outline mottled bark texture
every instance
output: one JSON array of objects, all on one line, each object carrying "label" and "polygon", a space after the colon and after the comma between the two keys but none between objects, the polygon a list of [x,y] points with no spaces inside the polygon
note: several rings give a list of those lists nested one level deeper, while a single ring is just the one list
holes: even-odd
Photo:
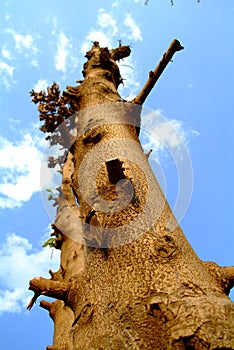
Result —
[{"label": "mottled bark texture", "polygon": [[[45,93],[38,94],[32,91],[33,101],[39,103],[40,119],[45,122],[41,129],[52,134],[51,143],[60,143],[67,151],[65,157],[50,160],[49,166],[62,165],[62,185],[59,190],[57,216],[53,224],[56,248],[61,249],[61,267],[56,273],[50,271],[51,279],[35,278],[30,282],[30,289],[36,293],[30,304],[30,308],[38,296],[45,295],[59,299],[52,303],[41,301],[41,306],[47,310],[54,321],[54,345],[47,348],[56,350],[145,349],[197,349],[234,349],[234,305],[227,295],[233,286],[234,276],[233,267],[220,267],[214,263],[201,261],[190,246],[169,207],[148,163],[147,156],[143,153],[138,137],[140,126],[140,113],[142,104],[175,52],[183,48],[175,39],[157,67],[149,73],[149,78],[142,90],[131,103],[124,101],[116,91],[122,80],[116,61],[130,55],[129,46],[121,46],[114,50],[102,49],[96,41],[88,53],[83,72],[84,79],[75,87],[69,87],[61,96],[56,83]],[[68,119],[74,112],[78,112],[72,122]],[[57,130],[62,120],[64,124]],[[69,128],[73,130],[70,136]]]}]

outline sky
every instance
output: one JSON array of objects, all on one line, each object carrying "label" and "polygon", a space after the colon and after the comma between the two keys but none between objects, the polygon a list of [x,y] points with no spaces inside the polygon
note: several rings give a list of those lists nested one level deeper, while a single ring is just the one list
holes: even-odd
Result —
[{"label": "sky", "polygon": [[[53,325],[46,311],[38,307],[38,302],[29,313],[25,308],[33,294],[27,290],[29,280],[37,276],[49,277],[48,269],[57,270],[59,266],[59,251],[42,248],[42,243],[49,238],[51,218],[47,203],[41,196],[41,171],[46,145],[43,135],[39,130],[38,113],[36,107],[30,100],[29,91],[33,88],[37,91],[45,89],[56,81],[63,91],[67,85],[75,86],[76,80],[82,78],[82,67],[85,61],[84,54],[91,47],[92,41],[99,41],[102,46],[117,47],[120,39],[124,45],[131,45],[131,57],[119,62],[124,84],[119,90],[123,99],[130,100],[138,93],[148,77],[149,71],[153,69],[174,38],[179,40],[185,49],[176,54],[144,104],[145,110],[149,113],[153,111],[161,123],[146,124],[146,130],[150,131],[150,144],[144,139],[144,129],[141,136],[144,148],[153,147],[150,162],[172,208],[176,210],[178,193],[187,194],[182,215],[178,219],[187,238],[199,257],[206,261],[214,261],[223,266],[234,265],[234,223],[233,219],[234,177],[234,120],[233,116],[234,72],[232,49],[234,33],[233,19],[234,13],[234,0],[219,1],[215,0],[175,0],[172,7],[170,0],[137,0],[69,1],[57,0],[30,2],[26,0],[1,0],[0,5],[0,218],[1,222],[0,243],[0,307],[1,347],[8,349],[41,350],[52,343]],[[180,168],[180,160],[186,158],[185,167]],[[47,173],[48,187],[52,181],[51,174]],[[162,144],[158,143],[154,134],[158,134]],[[175,132],[171,133],[168,125],[172,126]],[[181,151],[181,140],[185,148]]]}]

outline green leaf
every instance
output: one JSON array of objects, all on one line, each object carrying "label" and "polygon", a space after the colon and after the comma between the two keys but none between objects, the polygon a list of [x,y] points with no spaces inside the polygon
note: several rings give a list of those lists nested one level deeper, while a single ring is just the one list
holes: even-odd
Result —
[{"label": "green leaf", "polygon": [[53,238],[49,238],[46,242],[43,243],[42,247],[45,247],[49,245],[50,248],[53,248],[54,244],[56,240],[56,238],[52,237]]},{"label": "green leaf", "polygon": [[52,200],[53,198],[52,194],[49,194],[48,196],[48,200]]}]

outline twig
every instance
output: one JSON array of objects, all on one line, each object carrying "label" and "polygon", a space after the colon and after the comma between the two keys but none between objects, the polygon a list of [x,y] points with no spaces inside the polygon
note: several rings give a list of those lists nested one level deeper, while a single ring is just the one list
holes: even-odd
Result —
[{"label": "twig", "polygon": [[152,153],[153,149],[149,149],[145,154],[148,159],[151,153]]},{"label": "twig", "polygon": [[164,54],[161,60],[154,70],[155,71],[150,71],[148,80],[146,82],[144,86],[140,92],[131,102],[133,103],[142,105],[152,89],[164,70],[169,62],[171,61],[174,54],[174,53],[183,49],[183,47],[178,40],[174,39],[168,49]]},{"label": "twig", "polygon": [[39,294],[41,293],[35,292],[33,297],[30,301],[27,307],[27,311],[28,309],[30,311],[35,303],[36,303],[37,298],[41,295]]}]

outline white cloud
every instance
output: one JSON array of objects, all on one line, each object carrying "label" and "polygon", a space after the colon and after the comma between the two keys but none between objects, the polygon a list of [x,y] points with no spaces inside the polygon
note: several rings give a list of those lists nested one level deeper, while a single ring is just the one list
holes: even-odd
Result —
[{"label": "white cloud", "polygon": [[[107,46],[109,48],[115,47],[119,39],[123,38],[126,40],[132,40],[136,41],[138,40],[142,40],[142,37],[140,27],[136,23],[131,14],[126,15],[124,20],[120,19],[117,22],[113,13],[105,11],[104,9],[99,9],[97,19],[97,27],[89,30],[84,42],[81,46],[81,52],[84,53],[90,49],[91,43],[93,41],[99,41],[101,47]],[[113,8],[118,6],[118,1],[115,1],[112,5]]]},{"label": "white cloud", "polygon": [[87,36],[85,41],[82,45],[81,50],[82,53],[86,53],[91,47],[91,42],[94,41],[98,41],[100,44],[100,46],[105,47],[111,48],[112,46],[112,39],[108,34],[101,31],[93,30],[91,30]]},{"label": "white cloud", "polygon": [[127,14],[124,21],[125,26],[129,28],[131,32],[128,34],[129,38],[136,41],[139,40],[141,41],[142,39],[141,31],[139,26],[135,23],[134,19],[133,19],[131,14]]},{"label": "white cloud", "polygon": [[43,79],[39,79],[35,85],[34,85],[33,89],[35,92],[46,91],[48,86],[49,86],[49,82],[48,84],[47,80]]},{"label": "white cloud", "polygon": [[140,84],[138,80],[137,82],[137,77],[136,64],[133,60],[131,56],[130,56],[121,61],[118,65],[119,65],[121,75],[124,80],[124,85],[120,85],[119,89],[119,92],[123,98],[130,101],[134,98],[137,92],[140,88]]},{"label": "white cloud", "polygon": [[3,72],[10,77],[12,77],[14,72],[14,68],[15,67],[11,66],[5,62],[4,61],[0,61],[0,71]]},{"label": "white cloud", "polygon": [[37,59],[33,59],[30,63],[32,66],[37,68],[38,66],[39,68],[39,64]]},{"label": "white cloud", "polygon": [[98,18],[97,22],[98,24],[101,28],[107,28],[109,32],[109,34],[113,36],[117,34],[118,33],[118,29],[116,21],[113,16],[109,13],[105,12],[105,10],[103,9],[99,9]]},{"label": "white cloud", "polygon": [[[67,36],[64,31],[61,30],[61,26],[59,26],[57,18],[50,15],[45,18],[45,23],[47,24],[49,23],[52,27],[51,34],[52,38],[51,45],[52,47],[56,42],[56,47],[54,57],[54,61],[56,70],[66,73],[68,70],[69,72],[73,69],[76,68],[79,62],[78,55],[78,51],[75,46],[73,42],[73,38],[71,36]],[[63,78],[66,77],[64,73]]]},{"label": "white cloud", "polygon": [[115,40],[117,44],[117,40],[116,36],[119,32],[119,29],[116,21],[114,17],[111,13],[106,12],[105,10],[101,8],[98,12],[97,19],[97,28],[93,28],[89,30],[88,34],[87,34],[84,42],[81,47],[81,51],[83,54],[85,53],[90,49],[92,40],[93,41],[98,41],[102,47],[106,47],[110,48],[114,47],[113,42]]},{"label": "white cloud", "polygon": [[54,16],[47,16],[45,20],[46,23],[52,23],[52,30],[51,34],[54,35],[56,35],[58,31],[57,27],[58,28],[57,18]]},{"label": "white cloud", "polygon": [[12,59],[10,51],[7,49],[5,45],[2,47],[1,53],[3,57],[4,58],[10,60]]},{"label": "white cloud", "polygon": [[57,53],[55,57],[55,66],[57,70],[60,70],[64,72],[66,71],[66,63],[68,55],[69,49],[71,49],[71,44],[69,39],[64,33],[60,33],[58,38],[57,49]]},{"label": "white cloud", "polygon": [[134,0],[135,3],[141,3],[145,5],[147,5],[149,1],[150,0]]},{"label": "white cloud", "polygon": [[21,123],[20,122],[20,120],[19,119],[9,118],[9,120],[8,118],[9,122],[17,124]]},{"label": "white cloud", "polygon": [[143,109],[142,123],[141,128],[141,136],[143,147],[146,149],[152,149],[156,152],[152,153],[156,160],[166,158],[167,162],[169,153],[172,158],[178,157],[182,159],[186,153],[188,144],[190,140],[193,136],[200,136],[198,131],[186,128],[182,121],[176,119],[168,120],[162,115],[160,111],[151,111],[147,109]]},{"label": "white cloud", "polygon": [[51,259],[51,248],[44,248],[40,250],[35,250],[27,239],[13,233],[7,236],[7,238],[0,248],[0,282],[1,280],[0,289],[0,314],[4,312],[13,312],[11,313],[19,312],[25,309],[29,301],[33,296],[32,292],[28,291],[28,281],[34,277],[40,277],[38,276],[48,277],[48,271],[51,267],[52,270],[57,270],[59,265],[59,252],[56,250],[53,251],[53,259]]},{"label": "white cloud", "polygon": [[55,66],[58,71],[61,71],[65,73],[67,71],[68,67],[76,67],[78,63],[78,59],[73,55],[73,50],[72,39],[68,38],[65,34],[66,33],[61,32],[58,36],[57,51],[56,50],[55,61]]},{"label": "white cloud", "polygon": [[15,44],[15,49],[20,53],[21,53],[25,50],[30,50],[30,54],[34,54],[37,53],[38,50],[35,45],[34,42],[33,36],[30,34],[26,34],[24,35],[19,33],[12,29],[7,29],[6,31],[11,34],[14,40]]},{"label": "white cloud", "polygon": [[14,143],[0,136],[0,157],[1,161],[0,166],[1,173],[0,180],[0,208],[10,208],[19,207],[26,201],[30,199],[34,192],[40,191],[41,173],[42,165],[44,178],[48,178],[48,184],[50,184],[51,173],[47,167],[46,163],[42,163],[42,148],[45,142],[44,139],[39,138],[34,130],[32,133],[27,132],[21,139]]},{"label": "white cloud", "polygon": [[114,8],[119,6],[119,1],[117,0],[112,3],[112,7]]},{"label": "white cloud", "polygon": [[14,72],[15,68],[15,67],[10,65],[7,63],[1,60],[0,61],[0,78],[2,82],[7,90],[11,87],[11,85],[15,83],[13,79],[12,80]]}]

